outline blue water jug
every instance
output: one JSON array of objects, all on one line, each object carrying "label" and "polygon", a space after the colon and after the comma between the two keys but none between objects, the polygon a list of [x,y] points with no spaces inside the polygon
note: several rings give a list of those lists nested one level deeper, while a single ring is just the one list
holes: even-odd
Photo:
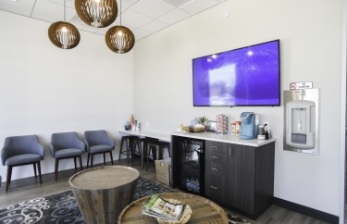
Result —
[{"label": "blue water jug", "polygon": [[243,139],[249,140],[250,139],[256,139],[257,137],[256,117],[256,115],[252,112],[244,112],[242,113],[241,114],[241,121],[240,134],[240,138]]}]

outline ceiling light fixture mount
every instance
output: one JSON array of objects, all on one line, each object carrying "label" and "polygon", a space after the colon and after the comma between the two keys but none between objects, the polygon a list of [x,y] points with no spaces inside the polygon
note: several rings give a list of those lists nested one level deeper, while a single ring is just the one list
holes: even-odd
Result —
[{"label": "ceiling light fixture mount", "polygon": [[51,42],[56,46],[63,49],[70,49],[76,47],[79,43],[80,39],[80,35],[79,32],[76,27],[72,24],[65,21],[66,9],[66,0],[64,0],[64,21],[59,21],[52,24],[51,25],[48,30],[48,35]]},{"label": "ceiling light fixture mount", "polygon": [[82,21],[91,26],[99,28],[107,27],[108,26],[114,22],[117,16],[118,11],[117,4],[116,0],[75,0],[75,8],[78,15]]},{"label": "ceiling light fixture mount", "polygon": [[[109,49],[116,53],[122,54],[125,53],[129,52],[133,47],[135,43],[135,37],[131,30],[130,29],[126,27],[121,25],[121,13],[120,14],[120,25],[112,27],[106,32],[105,37],[105,41]],[[120,10],[121,8],[121,1],[123,0],[120,0]]]}]

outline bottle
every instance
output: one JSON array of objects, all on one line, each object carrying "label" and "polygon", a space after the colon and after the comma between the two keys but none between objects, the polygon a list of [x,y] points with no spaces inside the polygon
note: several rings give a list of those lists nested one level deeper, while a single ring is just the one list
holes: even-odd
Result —
[{"label": "bottle", "polygon": [[135,122],[134,117],[135,116],[131,115],[130,120],[130,125],[132,126],[134,123]]},{"label": "bottle", "polygon": [[235,122],[233,123],[231,123],[231,133],[232,135],[236,135],[236,127]]}]

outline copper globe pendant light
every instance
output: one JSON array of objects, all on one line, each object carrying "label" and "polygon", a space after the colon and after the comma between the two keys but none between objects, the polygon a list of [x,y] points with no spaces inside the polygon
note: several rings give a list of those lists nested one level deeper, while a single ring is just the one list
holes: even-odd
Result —
[{"label": "copper globe pendant light", "polygon": [[[135,43],[135,39],[134,35],[131,30],[126,27],[121,25],[121,13],[120,14],[120,25],[112,27],[106,32],[105,36],[105,40],[108,47],[108,48],[117,53],[121,54],[129,52],[133,47]],[[120,10],[121,8],[121,0],[120,1]]]},{"label": "copper globe pendant light", "polygon": [[76,47],[79,43],[80,39],[80,35],[79,32],[75,26],[70,23],[66,22],[65,23],[66,5],[66,0],[64,0],[64,21],[59,21],[52,24],[51,25],[48,30],[48,35],[51,42],[56,46],[63,49],[70,49]]},{"label": "copper globe pendant light", "polygon": [[75,0],[75,8],[78,15],[82,21],[89,25],[97,28],[101,28],[106,27],[113,23],[115,21],[118,12],[116,0]]}]

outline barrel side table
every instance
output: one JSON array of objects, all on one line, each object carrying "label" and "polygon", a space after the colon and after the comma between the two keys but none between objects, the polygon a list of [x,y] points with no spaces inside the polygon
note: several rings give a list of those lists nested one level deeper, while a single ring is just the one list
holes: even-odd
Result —
[{"label": "barrel side table", "polygon": [[116,223],[120,213],[132,200],[140,174],[138,170],[127,166],[102,166],[81,171],[70,177],[69,182],[84,219],[89,224],[103,224]]}]

